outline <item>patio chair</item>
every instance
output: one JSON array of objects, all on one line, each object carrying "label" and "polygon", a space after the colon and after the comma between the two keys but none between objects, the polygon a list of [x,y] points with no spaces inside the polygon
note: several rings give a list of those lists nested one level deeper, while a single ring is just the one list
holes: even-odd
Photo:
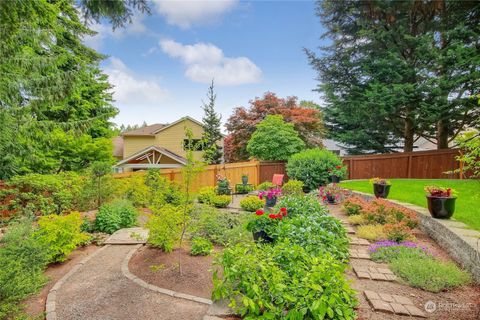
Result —
[{"label": "patio chair", "polygon": [[272,179],[272,183],[278,187],[282,186],[283,184],[284,174],[274,174]]}]

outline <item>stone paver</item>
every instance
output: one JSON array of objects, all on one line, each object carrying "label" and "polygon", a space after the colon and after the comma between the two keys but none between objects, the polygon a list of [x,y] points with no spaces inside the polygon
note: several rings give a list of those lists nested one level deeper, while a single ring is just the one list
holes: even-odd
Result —
[{"label": "stone paver", "polygon": [[356,259],[371,259],[369,252],[366,250],[359,249],[355,249],[351,248],[349,251],[350,257]]},{"label": "stone paver", "polygon": [[365,239],[360,238],[353,236],[349,236],[351,246],[352,245],[363,245],[368,246],[371,244]]},{"label": "stone paver", "polygon": [[121,229],[112,234],[105,242],[105,244],[118,244],[122,245],[129,244],[145,244],[147,240],[148,236],[148,230],[143,228],[137,227],[127,228]]},{"label": "stone paver", "polygon": [[396,280],[396,277],[390,269],[383,267],[377,267],[369,266],[371,267],[361,266],[353,266],[353,269],[358,278],[363,279],[369,279],[383,281],[392,281]]},{"label": "stone paver", "polygon": [[121,268],[126,256],[131,252],[133,245],[113,245],[102,250],[73,273],[60,285],[56,287],[55,312],[47,314],[47,319],[70,320],[127,320],[136,319],[175,320],[179,319],[192,320],[202,320],[210,305],[178,298],[140,286],[123,274]]},{"label": "stone paver", "polygon": [[411,316],[420,317],[426,317],[424,312],[414,305],[412,301],[409,298],[397,295],[392,295],[373,291],[365,290],[364,294],[367,300],[375,311],[377,311],[389,313],[393,313],[399,315]]}]

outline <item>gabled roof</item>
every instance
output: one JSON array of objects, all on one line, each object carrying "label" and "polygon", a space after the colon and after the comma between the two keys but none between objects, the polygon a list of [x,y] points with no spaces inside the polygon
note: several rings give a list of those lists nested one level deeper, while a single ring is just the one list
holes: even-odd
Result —
[{"label": "gabled roof", "polygon": [[124,159],[120,161],[115,165],[118,166],[124,164],[133,159],[137,158],[146,153],[152,151],[156,151],[170,158],[175,160],[184,165],[187,163],[187,160],[184,158],[164,148],[153,146],[151,146],[141,150],[125,159]]},{"label": "gabled roof", "polygon": [[156,132],[160,130],[165,127],[169,126],[169,125],[157,123],[158,124],[154,124],[137,129],[125,132],[124,132],[120,135],[124,136],[154,136]]},{"label": "gabled roof", "polygon": [[189,120],[197,124],[198,125],[203,127],[203,124],[200,122],[188,116],[187,116],[180,118],[180,119],[162,127],[157,129],[154,133],[155,134],[156,134],[161,131],[166,130],[166,129],[175,125],[182,122],[183,121],[188,119]]}]

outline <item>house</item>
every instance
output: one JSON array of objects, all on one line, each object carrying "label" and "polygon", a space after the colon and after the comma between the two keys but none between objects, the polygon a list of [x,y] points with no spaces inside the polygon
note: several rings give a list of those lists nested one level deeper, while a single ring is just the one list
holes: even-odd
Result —
[{"label": "house", "polygon": [[115,171],[120,172],[124,172],[142,170],[152,168],[180,168],[186,164],[186,149],[188,145],[185,128],[189,128],[193,135],[193,145],[195,145],[194,156],[197,160],[202,158],[202,151],[201,147],[198,143],[202,137],[203,131],[202,123],[188,116],[169,124],[155,124],[130,131],[125,132],[113,139],[114,149],[114,155],[118,161],[114,167]]}]

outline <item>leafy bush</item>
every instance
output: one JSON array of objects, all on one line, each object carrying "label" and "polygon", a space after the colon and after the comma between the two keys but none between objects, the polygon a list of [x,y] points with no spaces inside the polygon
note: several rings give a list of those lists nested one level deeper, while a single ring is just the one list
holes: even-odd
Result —
[{"label": "leafy bush", "polygon": [[173,205],[167,204],[158,211],[151,215],[145,227],[150,230],[149,231],[148,243],[153,246],[157,247],[166,252],[171,252],[174,248],[175,242],[179,240],[182,228],[182,215],[181,208]]},{"label": "leafy bush", "polygon": [[290,180],[282,186],[282,194],[287,195],[291,194],[296,195],[303,195],[303,191],[304,183],[301,181],[292,179]]},{"label": "leafy bush", "polygon": [[251,185],[246,185],[240,184],[236,186],[236,192],[240,194],[246,194],[254,190],[254,187]]},{"label": "leafy bush", "polygon": [[95,229],[99,231],[111,234],[120,229],[135,226],[137,222],[138,212],[128,200],[118,200],[108,204],[102,205],[99,210],[96,216],[95,225]]},{"label": "leafy bush", "polygon": [[240,205],[243,210],[251,212],[254,212],[259,209],[263,208],[265,204],[265,200],[260,199],[256,196],[247,196],[240,201]]},{"label": "leafy bush", "polygon": [[210,206],[203,205],[195,208],[195,209],[192,215],[192,222],[189,227],[188,231],[192,238],[201,237],[205,238],[218,245],[225,245],[229,243],[235,243],[247,239],[251,240],[251,234],[245,231],[245,225],[250,220],[251,214],[242,213],[238,214],[232,214],[227,212],[223,212]]},{"label": "leafy bush", "polygon": [[[362,225],[358,227],[356,233],[358,237],[366,239],[372,241],[384,240],[387,238],[385,233],[384,226],[377,224],[373,225]],[[356,216],[351,216],[354,217],[362,217],[358,215]]]},{"label": "leafy bush", "polygon": [[166,204],[179,205],[182,199],[182,195],[180,187],[177,183],[169,181],[168,179],[162,176],[159,169],[149,169],[145,177],[145,184],[149,189],[150,194],[149,201],[149,205],[155,207],[159,208]]},{"label": "leafy bush", "polygon": [[221,280],[214,271],[214,288],[213,299],[229,298],[235,311],[246,318],[277,319],[354,319],[355,293],[348,285],[344,275],[345,265],[340,263],[328,254],[321,256],[313,256],[300,246],[287,241],[274,245],[257,245],[250,243],[243,243],[227,248],[215,263],[222,266],[223,276]]},{"label": "leafy bush", "polygon": [[451,289],[471,282],[471,278],[468,273],[460,269],[453,263],[439,261],[425,251],[426,250],[411,242],[399,243],[387,242],[376,243],[371,249],[371,256],[373,260],[383,262],[388,262],[393,272],[404,281],[411,286],[416,287],[432,292],[439,292],[446,289]]},{"label": "leafy bush", "polygon": [[119,179],[119,186],[117,192],[120,196],[120,197],[128,200],[136,207],[146,207],[150,204],[151,192],[150,188],[145,184],[145,177],[140,175],[132,175],[131,177]]},{"label": "leafy bush", "polygon": [[191,247],[191,255],[195,256],[200,255],[208,255],[212,252],[213,248],[213,244],[207,239],[205,238],[197,237],[192,240]]},{"label": "leafy bush", "polygon": [[219,208],[225,208],[230,204],[231,200],[231,196],[227,195],[215,195],[215,196],[211,198],[211,203],[214,207]]},{"label": "leafy bush", "polygon": [[327,214],[327,209],[318,200],[316,196],[312,194],[297,196],[299,195],[289,195],[281,197],[277,202],[276,207],[280,208],[283,207],[287,208],[289,216],[292,217],[299,215],[320,214]]},{"label": "leafy bush", "polygon": [[282,115],[267,115],[261,122],[256,125],[256,129],[248,142],[246,149],[251,156],[261,160],[286,160],[293,154],[297,153],[305,147],[305,144],[298,134],[294,127],[294,124],[285,122]]},{"label": "leafy bush", "polygon": [[199,190],[197,197],[198,202],[201,203],[207,204],[211,204],[212,200],[212,199],[216,194],[216,188],[214,187],[204,187]]},{"label": "leafy bush", "polygon": [[54,215],[42,216],[38,221],[39,228],[35,233],[35,239],[41,244],[48,248],[48,262],[60,262],[65,261],[69,254],[79,245],[86,241],[89,237],[81,231],[81,226],[83,222],[78,212],[74,212],[65,216]]},{"label": "leafy bush", "polygon": [[348,261],[348,248],[349,242],[345,230],[340,221],[330,216],[314,214],[308,215],[298,215],[285,221],[284,223],[278,224],[273,236],[276,242],[280,242],[289,241],[302,247],[308,252],[315,256],[320,256],[329,253],[338,260],[343,261]]},{"label": "leafy bush", "polygon": [[267,182],[264,182],[258,185],[256,189],[260,191],[265,191],[271,189],[269,188],[273,188],[277,186],[271,182],[265,181]]},{"label": "leafy bush", "polygon": [[361,215],[352,215],[347,218],[348,222],[353,225],[360,225],[367,224],[367,220]]},{"label": "leafy bush", "polygon": [[329,170],[333,169],[337,166],[342,166],[342,161],[338,156],[328,150],[316,148],[318,149],[311,149],[300,152],[290,157],[286,166],[288,175],[292,179],[300,180],[304,183],[306,191],[314,190],[315,189],[322,185],[327,185],[330,174]]},{"label": "leafy bush", "polygon": [[1,263],[0,272],[0,319],[8,319],[10,314],[18,310],[19,302],[29,295],[34,293],[43,286],[46,281],[43,271],[48,261],[48,252],[46,247],[34,239],[33,234],[32,224],[30,220],[25,220],[19,223],[11,224],[8,231],[0,241],[0,259]]},{"label": "leafy bush", "polygon": [[411,230],[406,223],[407,222],[396,222],[398,223],[390,224],[386,224],[384,227],[384,231],[388,240],[394,241],[397,242],[402,242],[408,240],[413,240],[415,239]]},{"label": "leafy bush", "polygon": [[347,199],[342,203],[342,207],[346,214],[350,216],[355,215],[359,215],[361,212],[362,208],[366,206],[368,204],[367,201],[362,198],[357,196],[354,196]]},{"label": "leafy bush", "polygon": [[114,199],[116,196],[116,191],[120,182],[119,180],[112,177],[111,170],[111,164],[103,162],[94,162],[88,169],[81,197],[81,205],[79,209],[86,210],[98,208],[103,204]]}]

